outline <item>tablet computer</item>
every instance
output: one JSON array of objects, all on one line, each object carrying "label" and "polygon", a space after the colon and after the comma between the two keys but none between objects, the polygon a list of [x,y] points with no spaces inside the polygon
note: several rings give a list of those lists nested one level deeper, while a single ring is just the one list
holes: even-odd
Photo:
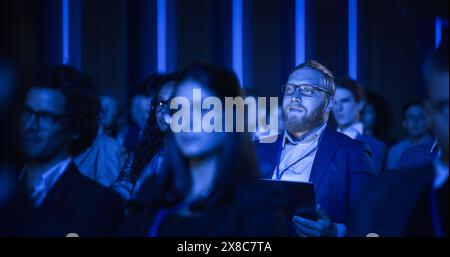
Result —
[{"label": "tablet computer", "polygon": [[316,220],[318,219],[316,211],[316,205],[314,189],[314,185],[309,182],[298,182],[277,180],[263,179],[263,183],[271,187],[281,188],[283,190],[287,193],[288,203],[288,215],[291,217],[295,215],[298,215],[309,219]]}]

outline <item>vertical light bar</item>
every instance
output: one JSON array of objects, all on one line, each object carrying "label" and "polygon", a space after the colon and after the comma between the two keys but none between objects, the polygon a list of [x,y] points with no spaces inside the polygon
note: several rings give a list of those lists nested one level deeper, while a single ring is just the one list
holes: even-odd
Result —
[{"label": "vertical light bar", "polygon": [[437,49],[439,46],[441,41],[442,35],[442,21],[441,17],[436,17],[435,20],[435,48]]},{"label": "vertical light bar", "polygon": [[357,0],[348,0],[348,74],[352,79],[357,79],[357,60],[358,54],[357,56],[358,49],[357,40],[358,36],[357,31]]},{"label": "vertical light bar", "polygon": [[306,46],[306,42],[305,38],[306,32],[306,19],[305,4],[305,0],[296,0],[295,3],[295,65],[297,65],[305,62],[306,58],[305,52]]},{"label": "vertical light bar", "polygon": [[244,79],[243,64],[243,0],[232,0],[232,65],[233,69],[237,75],[240,82],[241,86],[243,86]]},{"label": "vertical light bar", "polygon": [[166,0],[158,0],[157,3],[157,71],[161,73],[165,73],[167,69],[166,60],[166,27],[167,29],[166,22]]},{"label": "vertical light bar", "polygon": [[63,41],[62,50],[62,63],[66,65],[69,64],[69,54],[70,40],[69,35],[70,35],[69,31],[70,27],[69,20],[69,0],[62,0],[62,43]]}]

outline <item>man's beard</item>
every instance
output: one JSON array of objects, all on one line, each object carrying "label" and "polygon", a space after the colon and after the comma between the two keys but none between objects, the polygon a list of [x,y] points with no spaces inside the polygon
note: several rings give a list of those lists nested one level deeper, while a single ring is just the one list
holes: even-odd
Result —
[{"label": "man's beard", "polygon": [[308,113],[301,117],[293,115],[289,118],[285,109],[283,109],[283,120],[286,130],[291,134],[302,132],[306,132],[322,124],[324,120],[324,111],[326,107],[326,102],[323,102],[314,112]]}]

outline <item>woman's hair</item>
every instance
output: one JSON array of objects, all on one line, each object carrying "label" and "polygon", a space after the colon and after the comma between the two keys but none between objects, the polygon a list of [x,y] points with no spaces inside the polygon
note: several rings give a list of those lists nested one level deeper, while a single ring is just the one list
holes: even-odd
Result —
[{"label": "woman's hair", "polygon": [[[219,150],[218,170],[215,180],[214,188],[210,195],[204,199],[193,204],[192,208],[199,209],[210,208],[226,198],[233,190],[238,182],[248,180],[255,180],[259,178],[258,168],[253,146],[250,137],[247,133],[227,133],[227,138],[222,146]],[[181,152],[176,144],[172,134],[169,134],[166,139],[167,147],[167,157],[164,171],[158,174],[162,177],[158,183],[158,187],[161,193],[158,198],[164,206],[172,206],[180,202],[185,198],[192,183],[189,170],[188,159]],[[184,70],[179,79],[178,83],[188,80],[193,80],[212,91],[215,96],[224,101],[225,97],[239,97],[241,91],[238,79],[232,71],[222,68],[204,64],[195,64]],[[143,195],[137,199],[150,199]],[[154,194],[155,191],[146,193]]]},{"label": "woman's hair", "polygon": [[[159,128],[157,124],[156,117],[156,112],[152,104],[152,108],[150,109],[146,124],[143,130],[142,139],[138,146],[134,152],[134,163],[132,167],[132,171],[135,175],[139,175],[142,170],[149,164],[152,159],[160,149],[163,144],[163,132]],[[164,85],[168,83],[177,81],[177,73],[172,73],[167,75],[153,75],[148,79],[146,81],[146,85],[147,90],[155,92],[155,97]]]}]

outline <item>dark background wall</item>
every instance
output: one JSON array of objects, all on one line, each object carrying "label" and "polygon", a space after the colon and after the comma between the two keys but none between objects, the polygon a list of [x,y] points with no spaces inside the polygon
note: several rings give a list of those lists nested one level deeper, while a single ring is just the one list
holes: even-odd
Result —
[{"label": "dark background wall", "polygon": [[[366,89],[382,95],[390,105],[393,125],[391,133],[394,137],[402,137],[402,131],[399,120],[401,107],[406,101],[423,95],[423,80],[421,74],[421,64],[428,49],[434,47],[434,20],[437,15],[448,20],[448,0],[417,1],[405,0],[359,0],[358,5],[358,79]],[[69,0],[71,9],[71,28],[70,64],[90,74],[99,91],[121,97],[125,103],[137,89],[138,84],[151,73],[156,71],[157,63],[156,0]],[[267,96],[277,96],[280,92],[280,86],[294,66],[294,0],[244,0],[244,85],[251,93]],[[231,0],[167,0],[167,71],[173,71],[199,61],[213,63],[231,68]],[[24,67],[25,75],[34,74],[46,64],[61,63],[61,0],[1,0],[0,11],[0,44],[3,55],[8,55],[17,60]],[[347,0],[306,0],[306,57],[316,59],[325,64],[338,76],[347,75]],[[444,33],[444,38],[448,38],[448,26]]]},{"label": "dark background wall", "polygon": [[92,1],[83,1],[83,31],[82,35],[83,39],[83,43],[81,55],[83,60],[81,69],[90,74],[94,82],[102,93],[106,93],[111,94],[117,97],[127,95],[128,93],[128,77],[129,55],[128,46],[129,42],[128,15],[128,1],[124,0],[96,0]]}]

